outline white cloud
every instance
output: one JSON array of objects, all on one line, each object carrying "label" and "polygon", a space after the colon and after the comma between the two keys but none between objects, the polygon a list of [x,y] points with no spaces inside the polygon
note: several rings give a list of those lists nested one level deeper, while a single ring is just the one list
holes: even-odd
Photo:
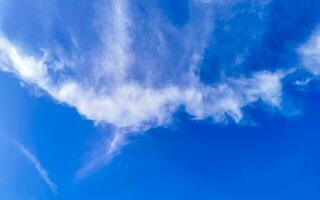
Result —
[{"label": "white cloud", "polygon": [[320,28],[317,28],[312,34],[308,41],[299,48],[298,52],[300,53],[302,61],[303,67],[304,67],[308,70],[315,75],[320,75]]},{"label": "white cloud", "polygon": [[161,88],[153,88],[135,83],[123,83],[119,85],[111,92],[107,94],[100,93],[78,81],[72,80],[54,84],[50,81],[50,75],[45,73],[47,68],[43,61],[38,60],[34,57],[26,55],[18,50],[15,46],[1,37],[2,42],[0,48],[1,55],[6,55],[7,65],[2,65],[2,70],[13,72],[23,80],[32,83],[41,88],[57,100],[74,107],[84,116],[99,123],[108,123],[120,128],[136,130],[142,129],[150,124],[154,126],[164,125],[170,122],[170,116],[174,113],[178,106],[185,105],[188,112],[196,118],[200,119],[211,117],[219,121],[227,114],[228,114],[238,122],[242,116],[241,108],[259,99],[273,106],[280,106],[281,96],[281,73],[260,72],[256,73],[251,77],[237,79],[231,78],[226,80],[225,83],[221,83],[214,86],[207,86],[200,83],[194,83],[187,87],[183,87],[172,85]]},{"label": "white cloud", "polygon": [[15,141],[13,141],[13,143],[18,150],[32,163],[34,167],[37,171],[43,180],[49,187],[51,191],[55,194],[57,194],[58,190],[57,185],[53,182],[49,176],[47,171],[46,170],[41,164],[37,158],[25,147],[21,144]]},{"label": "white cloud", "polygon": [[[15,74],[21,80],[31,84],[43,90],[60,103],[64,103],[77,109],[80,114],[97,123],[106,123],[116,128],[114,139],[108,144],[108,148],[102,156],[94,158],[79,171],[80,176],[84,176],[113,155],[125,141],[125,134],[141,131],[154,127],[170,124],[172,116],[180,106],[185,107],[186,111],[197,120],[210,118],[218,122],[226,121],[226,116],[231,117],[236,123],[240,122],[244,115],[242,108],[254,102],[260,100],[273,107],[280,107],[281,103],[282,89],[281,81],[283,74],[276,72],[257,72],[248,77],[235,78],[231,77],[215,85],[204,85],[199,79],[197,71],[212,30],[212,21],[209,9],[197,5],[196,1],[192,3],[190,22],[182,28],[177,28],[170,24],[158,13],[146,19],[156,20],[141,22],[149,28],[141,31],[141,26],[130,14],[128,7],[132,6],[129,1],[121,0],[115,0],[107,3],[107,9],[103,11],[106,25],[101,33],[102,45],[93,59],[97,65],[88,67],[86,74],[82,74],[83,79],[78,79],[69,76],[56,80],[50,72],[55,62],[46,62],[47,54],[39,58],[0,35],[0,70]],[[21,151],[33,162],[48,184],[54,186],[36,159],[22,146]],[[75,68],[74,73],[79,73]],[[147,34],[142,34],[144,30]],[[198,23],[200,19],[202,23]]]},{"label": "white cloud", "polygon": [[188,112],[198,119],[202,119],[210,117],[218,121],[224,121],[227,114],[239,123],[243,116],[242,109],[244,107],[251,103],[261,100],[266,103],[274,107],[280,107],[282,92],[282,87],[281,80],[283,76],[281,73],[272,73],[263,71],[254,74],[251,78],[241,78],[237,79],[231,78],[220,84],[212,87],[204,86],[192,91],[190,95],[187,96],[185,104]]},{"label": "white cloud", "polygon": [[[171,115],[175,112],[178,106],[185,105],[189,113],[199,119],[210,117],[220,121],[224,114],[230,114],[237,122],[242,118],[241,108],[259,99],[273,106],[280,106],[281,96],[281,80],[282,76],[280,73],[260,72],[254,74],[249,78],[229,78],[223,83],[218,84],[214,86],[207,86],[200,83],[195,83],[186,87],[171,85],[161,88],[146,87],[137,83],[123,83],[119,85],[111,92],[107,94],[97,92],[95,88],[91,88],[78,81],[70,80],[55,84],[50,81],[50,75],[44,73],[48,67],[42,61],[18,51],[13,44],[6,41],[4,46],[0,46],[0,52],[7,55],[10,65],[3,65],[2,69],[13,72],[23,80],[32,83],[41,88],[57,100],[74,107],[83,115],[89,119],[101,123],[108,123],[113,125],[118,128],[137,130],[142,129],[150,124],[153,126],[159,126],[169,123]],[[14,52],[14,56],[11,56],[10,52]]]},{"label": "white cloud", "polygon": [[0,59],[1,66],[0,66],[4,71],[8,71],[13,72],[24,80],[32,83],[43,84],[43,82],[46,77],[47,69],[45,65],[44,67],[43,60],[39,60],[31,56],[23,55],[22,55],[16,47],[5,38],[4,37],[0,37],[0,55],[1,61]]}]

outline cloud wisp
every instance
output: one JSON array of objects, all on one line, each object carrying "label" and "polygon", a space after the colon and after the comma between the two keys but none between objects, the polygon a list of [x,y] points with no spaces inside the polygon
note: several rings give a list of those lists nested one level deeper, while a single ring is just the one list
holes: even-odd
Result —
[{"label": "cloud wisp", "polygon": [[[216,122],[225,122],[231,119],[236,123],[240,123],[245,116],[243,108],[255,102],[260,101],[273,108],[281,109],[283,89],[282,80],[288,72],[275,71],[257,71],[244,75],[226,77],[220,82],[213,84],[204,84],[199,76],[199,69],[203,60],[204,53],[213,34],[213,16],[215,1],[199,0],[189,0],[189,18],[187,23],[182,26],[177,26],[170,22],[164,14],[150,3],[144,2],[147,9],[143,13],[133,12],[138,9],[136,5],[126,0],[112,0],[103,3],[102,8],[98,14],[99,18],[95,21],[100,39],[100,43],[93,52],[83,56],[93,64],[82,71],[71,63],[50,62],[50,49],[45,50],[43,56],[36,55],[0,34],[0,70],[13,74],[19,79],[26,83],[38,88],[60,103],[66,104],[76,109],[82,115],[98,124],[107,124],[115,128],[113,140],[107,143],[107,147],[100,157],[96,156],[79,170],[78,174],[80,178],[85,176],[110,159],[126,141],[127,134],[135,134],[154,127],[165,126],[171,123],[173,114],[181,107],[195,120],[200,120],[209,118]],[[18,145],[21,152],[32,161],[49,186],[54,191],[55,185],[32,154],[22,146]],[[302,52],[310,57],[315,53],[303,47]],[[63,68],[69,68],[74,76],[64,72]]]},{"label": "cloud wisp", "polygon": [[48,186],[53,193],[56,194],[58,193],[58,188],[56,184],[52,181],[48,174],[47,170],[42,166],[40,162],[26,147],[19,143],[15,141],[13,141],[14,146],[18,149],[23,156],[30,161],[41,177],[42,179]]},{"label": "cloud wisp", "polygon": [[[231,118],[238,124],[244,116],[243,107],[260,100],[273,107],[280,107],[282,95],[282,73],[263,71],[240,77],[228,77],[222,82],[212,85],[207,85],[201,82],[198,72],[208,41],[212,34],[212,4],[208,1],[190,1],[189,6],[190,17],[189,22],[182,27],[178,27],[168,22],[161,12],[148,5],[151,11],[146,13],[142,16],[129,11],[135,9],[134,5],[125,0],[115,0],[104,3],[101,16],[102,31],[100,33],[102,42],[92,59],[96,64],[92,67],[88,68],[85,74],[80,74],[82,78],[78,79],[71,76],[63,75],[58,80],[52,72],[56,69],[55,62],[48,62],[49,50],[41,57],[36,56],[7,39],[4,35],[0,36],[0,69],[13,74],[21,80],[42,90],[59,102],[74,107],[82,115],[98,124],[100,123],[112,125],[116,131],[112,141],[108,143],[106,151],[101,158],[94,159],[82,168],[78,174],[84,176],[106,160],[113,156],[125,141],[125,135],[144,131],[150,128],[171,124],[172,117],[179,107],[184,107],[187,113],[197,120],[210,118],[217,122],[223,122]],[[39,168],[39,164],[25,149],[21,148]],[[79,75],[76,67],[73,72]]]},{"label": "cloud wisp", "polygon": [[[98,63],[93,70],[83,75],[83,79],[79,80],[72,77],[56,80],[50,72],[56,67],[47,62],[47,54],[40,58],[26,52],[3,36],[0,39],[1,70],[13,73],[22,80],[43,90],[60,102],[73,106],[83,115],[97,123],[108,123],[119,129],[131,131],[140,131],[153,127],[168,124],[172,115],[179,106],[184,106],[189,114],[198,120],[210,117],[217,121],[224,121],[227,114],[231,117],[238,122],[243,118],[241,108],[260,99],[272,106],[279,106],[281,99],[281,73],[263,71],[239,78],[234,77],[226,78],[223,82],[213,85],[207,85],[200,82],[197,72],[212,29],[209,25],[212,21],[208,13],[210,9],[206,10],[208,2],[204,3],[196,1],[192,2],[190,6],[191,18],[189,24],[179,29],[165,21],[163,16],[159,14],[156,27],[149,21],[143,22],[148,32],[141,38],[139,30],[135,30],[139,24],[131,19],[127,8],[130,2],[122,0],[108,3],[108,15],[111,20],[102,33],[102,53],[93,59]],[[149,37],[150,43],[161,44],[153,51],[149,51],[152,46],[143,41],[144,37]],[[177,40],[172,44],[168,41],[172,36]],[[140,48],[132,43],[139,43],[145,48]],[[197,23],[199,19],[203,19],[203,26]],[[176,53],[170,52],[176,49],[180,51]],[[192,31],[197,28],[200,31]],[[206,14],[202,15],[203,10]]]}]

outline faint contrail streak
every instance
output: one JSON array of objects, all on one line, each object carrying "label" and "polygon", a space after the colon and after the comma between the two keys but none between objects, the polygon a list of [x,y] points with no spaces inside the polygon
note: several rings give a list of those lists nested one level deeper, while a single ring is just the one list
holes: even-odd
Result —
[{"label": "faint contrail streak", "polygon": [[57,194],[58,193],[57,186],[50,178],[46,170],[41,164],[37,158],[24,146],[21,144],[13,140],[12,141],[14,145],[33,165],[36,169],[43,180],[49,187],[51,191],[55,194]]}]

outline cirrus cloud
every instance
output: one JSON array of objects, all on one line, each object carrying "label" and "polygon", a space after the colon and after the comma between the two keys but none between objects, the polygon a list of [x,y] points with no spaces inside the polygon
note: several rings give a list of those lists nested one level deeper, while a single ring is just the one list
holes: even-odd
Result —
[{"label": "cirrus cloud", "polygon": [[[142,132],[150,128],[171,124],[173,114],[181,107],[184,107],[187,113],[196,120],[210,118],[217,122],[225,122],[229,118],[239,124],[245,115],[243,108],[259,100],[272,107],[280,108],[282,99],[282,80],[286,73],[281,72],[257,71],[245,76],[227,77],[217,84],[206,84],[201,81],[198,73],[204,53],[212,35],[213,27],[212,13],[215,5],[209,1],[190,1],[189,6],[190,20],[182,27],[178,27],[168,21],[164,14],[150,5],[145,5],[150,9],[143,14],[130,12],[138,7],[126,0],[113,0],[104,3],[96,23],[99,28],[100,43],[94,50],[83,57],[89,59],[93,66],[87,66],[84,71],[75,65],[79,64],[68,61],[64,63],[59,60],[53,62],[50,53],[51,49],[43,50],[43,56],[35,55],[17,43],[9,40],[4,34],[0,35],[0,70],[13,74],[22,81],[40,89],[58,102],[69,105],[74,108],[82,115],[98,124],[108,124],[116,129],[114,139],[109,144],[103,156],[90,162],[79,171],[80,176],[84,176],[113,155],[125,141],[125,134]],[[67,68],[72,71],[71,75],[62,71]]]}]

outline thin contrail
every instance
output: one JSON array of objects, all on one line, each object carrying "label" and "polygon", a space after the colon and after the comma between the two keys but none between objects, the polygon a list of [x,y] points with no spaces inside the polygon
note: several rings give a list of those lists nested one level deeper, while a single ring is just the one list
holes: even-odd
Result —
[{"label": "thin contrail", "polygon": [[50,178],[46,170],[41,164],[37,158],[24,146],[16,141],[13,141],[14,146],[31,162],[36,169],[43,180],[49,187],[51,191],[55,194],[59,193],[58,192],[57,186]]}]

